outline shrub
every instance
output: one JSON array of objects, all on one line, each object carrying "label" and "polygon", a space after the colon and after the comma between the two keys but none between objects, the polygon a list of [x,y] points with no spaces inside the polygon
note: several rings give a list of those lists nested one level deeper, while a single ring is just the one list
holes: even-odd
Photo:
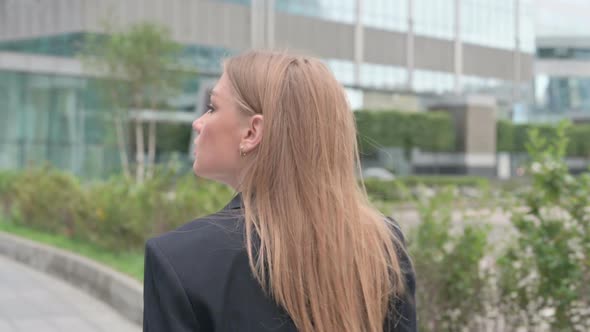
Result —
[{"label": "shrub", "polygon": [[588,331],[590,327],[590,222],[590,172],[576,178],[568,173],[568,169],[563,159],[567,150],[567,125],[562,123],[556,130],[556,139],[547,139],[536,128],[530,131],[528,149],[531,159],[528,171],[532,178],[532,187],[524,193],[525,211],[517,207],[513,208],[511,221],[516,231],[515,241],[506,250],[499,262],[499,284],[501,292],[501,305],[508,320],[514,326],[524,326],[531,330],[536,330],[544,323],[548,323],[553,331]]},{"label": "shrub", "polygon": [[4,209],[4,214],[9,214],[15,223],[35,229],[86,241],[111,250],[137,251],[142,249],[147,238],[173,229],[193,219],[214,212],[222,207],[231,198],[232,192],[228,187],[208,181],[198,179],[192,174],[181,175],[169,169],[159,169],[153,178],[139,185],[121,175],[105,181],[82,185],[74,176],[49,168],[39,168],[20,172],[9,181],[4,180],[7,176],[0,176],[0,189],[8,186],[3,183],[10,183],[10,194],[0,195],[2,206],[7,206],[7,202],[11,202],[13,207]]},{"label": "shrub", "polygon": [[381,180],[372,178],[366,179],[364,183],[368,194],[373,198],[378,200],[395,202],[412,200],[412,188],[424,186],[436,189],[441,189],[448,186],[452,186],[462,188],[472,188],[484,191],[489,188],[489,180],[485,178],[470,176],[409,176],[398,178],[394,180]]},{"label": "shrub", "polygon": [[471,176],[409,176],[398,179],[404,184],[409,187],[420,185],[439,187],[451,186],[462,187],[471,187],[481,189],[485,189],[489,187],[489,180],[483,177]]},{"label": "shrub", "polygon": [[97,232],[88,234],[98,234],[91,240],[101,245],[115,249],[141,249],[147,238],[173,229],[195,218],[212,213],[221,208],[231,197],[231,190],[225,186],[196,178],[191,174],[180,176],[176,173],[164,170],[160,170],[154,177],[141,184],[137,184],[132,181],[126,181],[122,178],[114,178],[107,182],[95,184],[89,188],[89,195],[95,203],[95,213],[94,224],[89,225]]},{"label": "shrub", "polygon": [[65,235],[71,237],[75,236],[78,230],[77,223],[90,218],[90,201],[76,178],[48,167],[43,167],[20,173],[14,179],[12,186],[12,196],[13,208],[10,212],[18,224],[44,231]]},{"label": "shrub", "polygon": [[19,173],[16,171],[2,171],[0,174],[0,212],[5,211],[11,211],[12,207],[12,202],[14,198],[13,195],[13,190],[16,179]]},{"label": "shrub", "polygon": [[[515,124],[509,121],[501,120],[497,122],[497,151],[502,152],[527,152],[528,132],[534,129],[538,131],[539,135],[550,141],[558,139],[557,132],[557,126],[545,124]],[[566,133],[569,142],[565,156],[590,157],[590,125],[586,124],[577,124],[569,127]]]},{"label": "shrub", "polygon": [[498,152],[514,152],[514,138],[515,126],[512,122],[504,120],[499,120],[497,123],[497,143],[496,148]]},{"label": "shrub", "polygon": [[374,154],[379,147],[397,147],[404,148],[408,153],[413,148],[419,148],[426,151],[451,151],[455,149],[453,124],[450,115],[440,112],[418,113],[414,112],[378,111],[358,110],[355,114],[357,124],[359,145],[363,154],[368,155]]},{"label": "shrub", "polygon": [[575,125],[570,128],[568,132],[568,137],[569,141],[567,153],[570,156],[576,156],[590,158],[590,124],[585,124],[583,125]]},{"label": "shrub", "polygon": [[480,267],[487,252],[487,238],[489,230],[486,225],[452,225],[452,203],[455,198],[453,188],[448,188],[432,198],[419,203],[420,223],[408,233],[408,249],[413,260],[417,278],[417,307],[420,326],[420,331],[457,331],[474,326],[477,317],[484,314],[485,300],[484,294],[489,286],[489,274]]}]

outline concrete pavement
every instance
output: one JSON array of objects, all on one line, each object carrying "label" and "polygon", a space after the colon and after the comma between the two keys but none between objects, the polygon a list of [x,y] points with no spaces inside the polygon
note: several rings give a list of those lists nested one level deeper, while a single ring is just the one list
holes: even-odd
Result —
[{"label": "concrete pavement", "polygon": [[60,280],[32,269],[0,255],[0,332],[107,332],[140,332],[141,328],[125,319],[108,306],[79,290]]}]

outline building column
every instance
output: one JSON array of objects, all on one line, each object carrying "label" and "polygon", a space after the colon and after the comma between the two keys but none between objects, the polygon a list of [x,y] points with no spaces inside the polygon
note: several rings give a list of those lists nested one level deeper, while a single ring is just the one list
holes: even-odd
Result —
[{"label": "building column", "polygon": [[264,23],[263,19],[264,15],[263,7],[264,3],[264,0],[251,0],[250,11],[250,30],[251,44],[251,48],[257,48],[262,47],[264,42],[261,37],[263,34]]},{"label": "building column", "polygon": [[414,58],[414,19],[413,0],[408,0],[407,6],[408,10],[407,15],[408,30],[406,36],[406,56],[407,78],[407,90],[413,90]]},{"label": "building column", "polygon": [[513,91],[513,103],[519,102],[520,98],[520,92],[521,70],[521,59],[520,52],[521,54],[520,35],[520,8],[521,0],[514,0],[514,34],[515,38],[514,61],[514,67],[513,76],[514,80]]},{"label": "building column", "polygon": [[361,85],[361,67],[363,62],[364,52],[364,30],[362,22],[362,0],[356,0],[355,26],[354,35],[354,63],[355,61],[354,70],[354,83],[357,87]]},{"label": "building column", "polygon": [[275,38],[274,36],[275,32],[275,0],[267,0],[266,3],[266,27],[265,25],[266,31],[266,43],[265,47],[270,48],[274,48]]},{"label": "building column", "polygon": [[463,66],[463,47],[461,35],[461,0],[455,0],[454,3],[454,55],[454,92],[458,95],[462,93],[462,74]]},{"label": "building column", "polygon": [[251,48],[273,48],[275,43],[275,0],[251,0],[250,10],[251,30]]}]

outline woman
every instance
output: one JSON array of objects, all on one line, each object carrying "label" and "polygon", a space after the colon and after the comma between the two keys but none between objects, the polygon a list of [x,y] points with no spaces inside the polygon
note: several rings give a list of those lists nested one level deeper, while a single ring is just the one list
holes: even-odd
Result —
[{"label": "woman", "polygon": [[144,291],[144,331],[316,331],[339,332],[382,331],[415,331],[414,276],[398,226],[381,214],[368,203],[364,189],[359,187],[356,176],[360,169],[357,147],[355,122],[342,88],[324,65],[316,59],[274,52],[252,51],[225,61],[223,74],[211,93],[211,103],[207,112],[192,124],[196,132],[194,172],[198,176],[215,180],[233,187],[237,194],[221,212],[199,219],[147,242]]}]

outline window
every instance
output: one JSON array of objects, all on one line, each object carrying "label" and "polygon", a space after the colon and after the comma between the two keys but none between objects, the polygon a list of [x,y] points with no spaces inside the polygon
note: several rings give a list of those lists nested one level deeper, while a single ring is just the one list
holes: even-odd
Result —
[{"label": "window", "polygon": [[444,39],[454,39],[454,20],[455,16],[454,9],[454,0],[438,0],[434,1],[430,0],[414,0],[414,8],[413,8],[415,23],[415,34]]},{"label": "window", "polygon": [[316,17],[328,20],[352,24],[355,22],[356,12],[356,0],[299,0],[295,1],[291,0],[275,0],[275,7],[277,11],[289,13],[289,14]]},{"label": "window", "polygon": [[408,0],[364,0],[362,3],[362,23],[366,26],[385,30],[404,31],[408,31]]},{"label": "window", "polygon": [[451,91],[454,89],[454,78],[453,74],[445,72],[432,71],[426,70],[414,70],[413,89],[417,92],[432,92],[441,93]]},{"label": "window", "polygon": [[[514,0],[461,0],[461,37],[463,42],[486,46],[510,49],[514,49],[515,45],[515,13]],[[528,33],[529,21],[521,23],[522,28],[527,27],[526,32]],[[530,49],[529,40],[526,38],[526,46]]]},{"label": "window", "polygon": [[390,89],[404,86],[407,82],[407,71],[405,68],[387,65],[364,63],[361,66],[360,80],[362,86],[368,87]]}]

